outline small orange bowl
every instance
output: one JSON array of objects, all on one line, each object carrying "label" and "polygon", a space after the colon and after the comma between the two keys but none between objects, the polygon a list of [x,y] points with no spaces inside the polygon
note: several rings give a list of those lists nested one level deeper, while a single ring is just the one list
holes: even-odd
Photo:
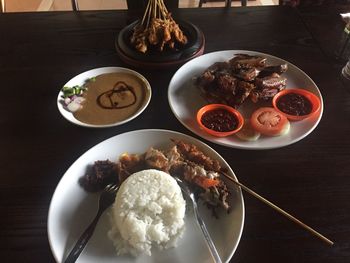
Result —
[{"label": "small orange bowl", "polygon": [[[210,104],[205,106],[198,110],[197,115],[197,121],[200,127],[209,134],[218,137],[225,137],[233,134],[239,131],[242,127],[244,123],[244,120],[242,116],[238,111],[231,107],[223,104]],[[232,122],[236,122],[236,124],[232,124]],[[207,122],[206,125],[202,122]],[[230,129],[232,125],[234,127]],[[210,116],[210,112],[212,113]],[[212,126],[214,127],[207,127]]]},{"label": "small orange bowl", "polygon": [[[319,98],[314,94],[313,93],[306,90],[297,88],[292,88],[294,89],[285,89],[277,93],[273,98],[272,102],[273,106],[277,111],[286,116],[289,120],[293,121],[297,121],[312,117],[313,116],[319,111],[321,107],[321,103]],[[311,106],[311,110],[308,114],[302,115],[295,115],[288,113],[287,113],[278,107],[278,103],[280,99],[289,94],[295,94],[300,95],[305,98],[310,102]]]}]

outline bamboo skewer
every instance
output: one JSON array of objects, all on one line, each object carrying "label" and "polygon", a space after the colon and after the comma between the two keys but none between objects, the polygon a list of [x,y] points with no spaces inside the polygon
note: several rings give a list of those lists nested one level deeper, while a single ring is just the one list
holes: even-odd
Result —
[{"label": "bamboo skewer", "polygon": [[223,172],[219,172],[222,174],[228,179],[234,183],[239,186],[244,190],[258,199],[288,218],[289,219],[308,231],[325,242],[329,245],[333,245],[335,243],[334,242],[330,240],[309,226],[305,224],[287,212],[266,199],[255,192],[241,183],[237,181],[233,178],[227,174]]},{"label": "bamboo skewer", "polygon": [[[149,0],[146,7],[141,23],[145,28],[148,28],[151,20],[152,19],[160,18],[161,19],[167,19],[168,10],[167,9],[163,1],[164,0]],[[147,21],[146,23],[145,25],[145,21]]]}]

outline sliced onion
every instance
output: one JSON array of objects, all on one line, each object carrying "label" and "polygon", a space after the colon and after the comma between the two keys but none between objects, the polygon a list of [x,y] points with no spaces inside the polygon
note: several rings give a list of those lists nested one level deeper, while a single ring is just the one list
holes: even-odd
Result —
[{"label": "sliced onion", "polygon": [[80,104],[84,102],[85,100],[85,98],[83,97],[76,97],[74,100],[74,102]]},{"label": "sliced onion", "polygon": [[66,105],[68,105],[71,101],[72,100],[68,97],[64,99],[65,106]]},{"label": "sliced onion", "polygon": [[78,103],[77,103],[74,101],[73,101],[67,105],[68,110],[71,112],[75,112],[82,108],[82,105]]}]

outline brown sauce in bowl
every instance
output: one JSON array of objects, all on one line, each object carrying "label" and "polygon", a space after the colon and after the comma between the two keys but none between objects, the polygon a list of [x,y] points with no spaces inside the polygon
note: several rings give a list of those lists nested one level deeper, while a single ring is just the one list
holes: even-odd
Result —
[{"label": "brown sauce in bowl", "polygon": [[232,114],[226,110],[222,109],[217,109],[215,110],[211,110],[204,113],[201,119],[202,124],[209,129],[219,132],[225,132],[232,131],[236,129],[238,125],[238,119]]},{"label": "brown sauce in bowl", "polygon": [[85,99],[82,109],[74,113],[74,117],[82,122],[95,125],[102,125],[111,124],[123,121],[135,115],[145,102],[148,90],[144,81],[133,74],[122,72],[117,72],[115,73],[109,73],[96,76],[95,81],[91,81],[86,85],[87,91],[82,95]]},{"label": "brown sauce in bowl", "polygon": [[279,109],[283,112],[290,115],[301,116],[307,115],[311,113],[312,109],[312,103],[304,96],[300,94],[294,93],[289,93],[287,94],[282,96],[278,99],[277,104],[278,109]]}]

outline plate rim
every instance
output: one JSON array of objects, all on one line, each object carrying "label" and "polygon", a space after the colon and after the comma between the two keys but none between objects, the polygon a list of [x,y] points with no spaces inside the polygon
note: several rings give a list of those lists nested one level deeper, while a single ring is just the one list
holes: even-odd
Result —
[{"label": "plate rim", "polygon": [[129,73],[135,76],[141,80],[144,84],[146,93],[145,100],[141,107],[137,110],[135,114],[132,115],[124,120],[118,122],[107,124],[102,124],[100,125],[85,123],[75,118],[73,114],[65,109],[64,108],[61,102],[63,93],[61,88],[59,91],[57,98],[57,107],[60,113],[65,119],[74,124],[80,126],[90,128],[106,128],[118,126],[126,123],[134,119],[140,115],[148,106],[151,100],[152,96],[152,90],[151,86],[149,82],[143,75],[136,71],[128,68],[123,67],[112,66],[108,66],[102,67],[95,68],[82,72],[68,80],[62,87],[66,86],[69,82],[74,81],[74,79],[78,78],[85,74],[92,74],[96,71],[104,71],[94,77],[104,74],[112,73],[125,72]]},{"label": "plate rim", "polygon": [[[312,78],[296,65],[282,58],[276,56],[261,52],[252,50],[239,50],[225,49],[211,52],[204,54],[187,62],[179,68],[176,71],[169,82],[167,96],[168,94],[168,103],[170,107],[172,112],[178,121],[186,128],[193,133],[205,140],[219,145],[231,148],[246,150],[267,150],[281,148],[295,143],[303,139],[308,136],[311,132],[315,130],[322,118],[324,110],[324,106],[323,97],[320,90]],[[181,69],[187,65],[208,55],[212,55],[219,54],[226,52],[232,52],[232,54],[243,53],[252,53],[258,55],[266,56],[275,59],[284,61],[299,71],[313,84],[317,91],[316,95],[320,100],[321,107],[317,119],[311,128],[305,133],[301,136],[292,140],[287,143],[282,144],[278,145],[270,146],[259,147],[259,146],[248,147],[237,145],[229,145],[220,141],[215,140],[215,138],[209,139],[201,134],[197,132],[184,122],[181,119],[174,109],[173,105],[171,101],[171,88],[170,88],[173,84],[175,76]]]},{"label": "plate rim", "polygon": [[[234,177],[238,181],[239,181],[237,176],[227,161],[214,149],[204,142],[192,136],[177,131],[165,129],[141,129],[137,130],[134,130],[118,134],[101,141],[91,147],[81,154],[78,158],[74,160],[72,164],[67,168],[57,184],[53,193],[50,200],[49,207],[47,215],[47,228],[46,226],[47,235],[51,252],[57,263],[61,261],[58,256],[57,251],[54,250],[53,238],[50,229],[52,229],[52,217],[53,205],[59,194],[59,190],[62,186],[63,182],[67,176],[68,172],[82,159],[96,148],[100,146],[101,144],[105,144],[109,141],[113,141],[116,137],[121,136],[129,135],[146,132],[169,133],[187,138],[193,142],[198,143],[199,146],[204,148],[208,151],[219,157],[221,162],[228,168],[230,175]],[[237,187],[237,192],[241,201],[241,206],[242,212],[241,219],[241,223],[237,237],[237,241],[235,245],[227,258],[226,263],[228,263],[232,258],[237,249],[242,237],[245,221],[245,205],[243,193],[242,189],[239,187]]]}]

